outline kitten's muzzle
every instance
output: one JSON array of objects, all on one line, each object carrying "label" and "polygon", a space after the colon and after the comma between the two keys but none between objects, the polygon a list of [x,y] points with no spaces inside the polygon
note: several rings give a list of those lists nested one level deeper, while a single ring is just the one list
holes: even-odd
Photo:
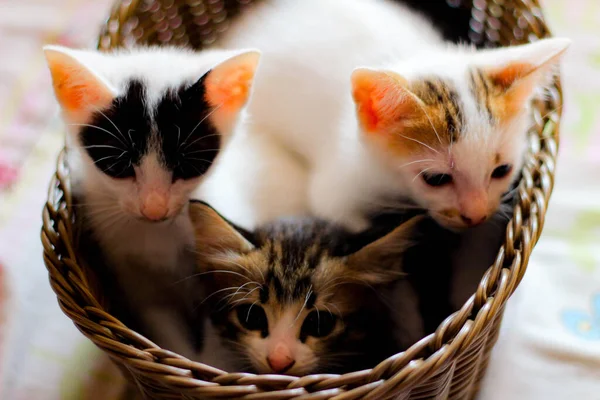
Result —
[{"label": "kitten's muzzle", "polygon": [[293,367],[295,363],[295,361],[292,357],[290,350],[285,344],[278,343],[271,354],[267,358],[267,362],[270,367],[274,372],[279,374],[284,373]]},{"label": "kitten's muzzle", "polygon": [[166,219],[169,211],[168,204],[168,199],[166,195],[163,195],[156,192],[150,192],[144,199],[142,205],[140,209],[141,214],[148,220],[157,222]]}]

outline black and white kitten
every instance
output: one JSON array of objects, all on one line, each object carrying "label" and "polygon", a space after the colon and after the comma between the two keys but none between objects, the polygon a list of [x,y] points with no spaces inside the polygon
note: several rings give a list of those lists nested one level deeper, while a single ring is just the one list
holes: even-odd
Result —
[{"label": "black and white kitten", "polygon": [[52,78],[55,95],[60,105],[64,122],[68,125],[67,152],[73,192],[77,200],[78,220],[98,245],[106,268],[101,268],[105,279],[103,285],[114,285],[113,301],[121,302],[124,308],[136,311],[136,321],[130,321],[158,344],[190,356],[192,351],[182,333],[189,323],[170,310],[182,288],[172,284],[191,272],[194,262],[187,249],[193,246],[193,230],[186,210],[190,193],[195,190],[242,119],[260,54],[255,51],[212,51],[196,52],[175,48],[143,48],[106,53],[49,46],[44,49]]},{"label": "black and white kitten", "polygon": [[196,233],[197,247],[198,279],[208,288],[206,302],[210,317],[203,351],[198,358],[203,362],[231,371],[243,370],[258,373],[279,373],[299,376],[314,373],[340,373],[372,367],[385,358],[408,347],[424,335],[413,290],[402,274],[403,253],[412,244],[415,227],[421,218],[417,217],[381,232],[367,231],[356,235],[339,226],[322,220],[310,218],[286,218],[264,225],[251,232],[232,225],[205,203],[195,202],[189,206]]}]

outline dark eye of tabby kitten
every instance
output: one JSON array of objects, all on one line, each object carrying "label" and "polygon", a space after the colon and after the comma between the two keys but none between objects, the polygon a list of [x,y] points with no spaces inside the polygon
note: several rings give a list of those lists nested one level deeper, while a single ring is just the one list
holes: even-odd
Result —
[{"label": "dark eye of tabby kitten", "polygon": [[268,322],[267,317],[263,308],[258,305],[246,304],[237,307],[236,309],[237,317],[241,325],[246,329],[253,331],[260,331],[263,338],[268,335]]},{"label": "dark eye of tabby kitten", "polygon": [[[259,368],[269,355],[263,350],[274,345],[283,336],[288,344],[298,342],[290,348],[295,366],[287,372],[294,374],[325,372],[340,373],[372,366],[398,349],[392,334],[392,326],[386,306],[371,286],[346,282],[349,265],[345,265],[345,257],[364,245],[365,239],[322,221],[293,219],[279,222],[260,228],[251,234],[255,249],[237,256],[232,263],[218,264],[218,269],[240,266],[231,273],[218,274],[220,284],[206,283],[214,290],[232,289],[210,298],[211,319],[226,343],[242,359],[255,360],[254,367],[247,367],[250,372],[264,371]],[[301,352],[315,354],[311,362],[302,357]],[[222,303],[229,303],[234,308],[227,312]],[[264,345],[256,347],[258,338]],[[298,354],[298,345],[304,349]],[[373,238],[367,235],[370,243]]]},{"label": "dark eye of tabby kitten", "polygon": [[183,85],[179,88],[166,91],[152,111],[148,110],[146,87],[141,80],[131,80],[125,93],[114,100],[110,108],[96,111],[89,123],[81,131],[81,141],[85,149],[100,170],[111,177],[122,179],[135,177],[134,166],[139,166],[144,156],[153,151],[157,153],[160,161],[165,168],[173,173],[173,181],[198,177],[206,173],[219,151],[220,145],[220,136],[208,117],[211,108],[205,99],[204,79],[206,75],[192,85]]},{"label": "dark eye of tabby kitten", "polygon": [[317,338],[324,337],[332,333],[335,327],[338,317],[333,314],[324,311],[322,312],[315,310],[309,313],[305,319],[301,328],[300,339],[304,342],[308,336],[316,337]]}]

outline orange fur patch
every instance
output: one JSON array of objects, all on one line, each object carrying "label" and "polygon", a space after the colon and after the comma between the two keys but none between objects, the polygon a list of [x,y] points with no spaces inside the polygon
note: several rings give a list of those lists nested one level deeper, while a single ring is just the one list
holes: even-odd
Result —
[{"label": "orange fur patch", "polygon": [[206,82],[206,100],[214,107],[220,107],[221,111],[237,112],[247,103],[258,64],[259,56],[258,52],[248,52],[231,58],[222,63],[209,72]]},{"label": "orange fur patch", "polygon": [[505,90],[509,88],[515,81],[526,76],[535,70],[535,66],[531,64],[527,63],[518,63],[514,62],[499,70],[491,72],[490,75],[493,84]]},{"label": "orange fur patch", "polygon": [[104,108],[112,102],[114,96],[110,89],[97,77],[83,65],[70,55],[60,51],[54,50],[47,50],[46,55],[56,97],[63,110],[72,115],[85,120],[91,109],[96,108]]},{"label": "orange fur patch", "polygon": [[390,134],[390,128],[407,119],[417,112],[418,108],[417,104],[418,100],[405,88],[406,82],[404,78],[396,74],[360,68],[354,71],[352,75],[352,94],[356,104],[357,116],[362,127],[367,133]]}]

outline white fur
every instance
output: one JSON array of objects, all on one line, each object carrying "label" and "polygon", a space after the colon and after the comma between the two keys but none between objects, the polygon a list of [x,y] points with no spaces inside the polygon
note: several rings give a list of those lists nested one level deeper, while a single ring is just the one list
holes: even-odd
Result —
[{"label": "white fur", "polygon": [[[201,182],[202,178],[172,181],[170,172],[161,166],[156,153],[147,154],[136,169],[136,179],[114,179],[99,170],[81,144],[78,134],[81,128],[79,124],[72,124],[65,113],[65,122],[68,126],[67,151],[73,191],[79,200],[83,215],[79,217],[89,225],[121,287],[128,293],[128,302],[141,316],[142,321],[160,345],[189,356],[193,353],[188,340],[182,332],[185,322],[176,320],[173,310],[164,310],[165,304],[155,304],[153,297],[162,295],[161,291],[178,280],[191,275],[194,269],[194,260],[189,251],[195,247],[193,229],[187,213],[187,204],[191,193]],[[170,48],[144,48],[108,54],[103,54],[95,51],[73,50],[49,45],[46,50],[66,53],[95,74],[117,96],[126,90],[126,84],[131,78],[141,79],[146,86],[148,111],[152,112],[153,107],[167,88],[177,88],[185,82],[193,83],[199,79],[211,68],[240,51],[210,51],[194,53],[187,50]],[[161,222],[150,222],[142,218],[141,207],[145,193],[154,190],[168,194],[168,219]],[[141,275],[168,276],[168,282],[157,282],[154,288],[150,278],[140,284],[135,278]],[[227,120],[230,130],[234,130],[237,124]],[[232,132],[220,132],[226,138]],[[121,129],[115,125],[115,134]]]},{"label": "white fur", "polygon": [[266,135],[262,131],[254,132],[249,136],[243,127],[232,138],[230,142],[220,155],[219,163],[209,172],[204,182],[194,195],[212,205],[226,218],[247,229],[251,229],[263,223],[284,215],[305,215],[307,200],[306,193],[307,171],[294,155],[282,148],[272,135]]},{"label": "white fur", "polygon": [[[518,49],[478,52],[470,48],[446,45],[425,18],[392,1],[350,0],[273,0],[259,3],[237,20],[218,43],[225,48],[259,47],[263,55],[249,111],[253,122],[246,125],[250,136],[265,132],[273,137],[282,152],[287,149],[299,155],[304,161],[282,167],[264,168],[272,173],[253,177],[251,169],[240,175],[234,161],[228,173],[229,163],[220,165],[228,179],[286,181],[284,188],[295,193],[307,192],[306,204],[299,203],[296,198],[276,196],[261,205],[258,214],[277,206],[277,211],[294,214],[311,212],[319,216],[338,221],[354,229],[366,227],[365,213],[380,206],[384,196],[409,197],[444,224],[454,228],[459,221],[445,219],[438,211],[458,207],[470,195],[473,187],[481,192],[495,166],[493,162],[495,153],[502,153],[503,161],[515,164],[511,177],[490,184],[486,194],[491,212],[497,207],[499,198],[520,168],[526,143],[525,132],[529,121],[525,113],[516,117],[506,132],[496,132],[478,111],[468,88],[468,66],[485,65],[523,58],[536,62],[544,55],[559,54],[568,44],[559,40],[548,41],[533,51]],[[450,79],[458,88],[469,123],[466,136],[446,153],[427,151],[394,162],[393,166],[385,162],[381,152],[365,144],[358,125],[351,96],[350,75],[355,68],[363,65],[393,71],[411,79],[433,74]],[[455,171],[459,185],[439,189],[426,186],[418,176],[425,168],[434,168],[436,173]],[[288,170],[292,170],[288,180],[281,177]],[[304,169],[308,177],[299,172]]]},{"label": "white fur", "polygon": [[[191,191],[200,184],[200,179],[171,182],[171,175],[159,165],[156,154],[152,153],[146,156],[141,165],[136,171],[136,180],[123,180],[113,179],[96,168],[92,160],[79,142],[78,134],[80,126],[69,126],[70,137],[68,151],[74,192],[83,198],[93,230],[117,270],[128,257],[137,257],[139,263],[151,268],[178,268],[177,259],[184,247],[193,245],[193,232],[188,217],[183,212]],[[103,54],[94,51],[66,50],[108,84],[117,95],[123,92],[128,81],[133,78],[141,78],[146,85],[149,112],[167,88],[176,88],[186,81],[196,81],[216,64],[230,57],[235,52],[217,51],[195,53],[181,49],[142,48],[131,51]],[[169,220],[157,224],[141,220],[140,197],[143,192],[158,186],[169,192]]]}]

